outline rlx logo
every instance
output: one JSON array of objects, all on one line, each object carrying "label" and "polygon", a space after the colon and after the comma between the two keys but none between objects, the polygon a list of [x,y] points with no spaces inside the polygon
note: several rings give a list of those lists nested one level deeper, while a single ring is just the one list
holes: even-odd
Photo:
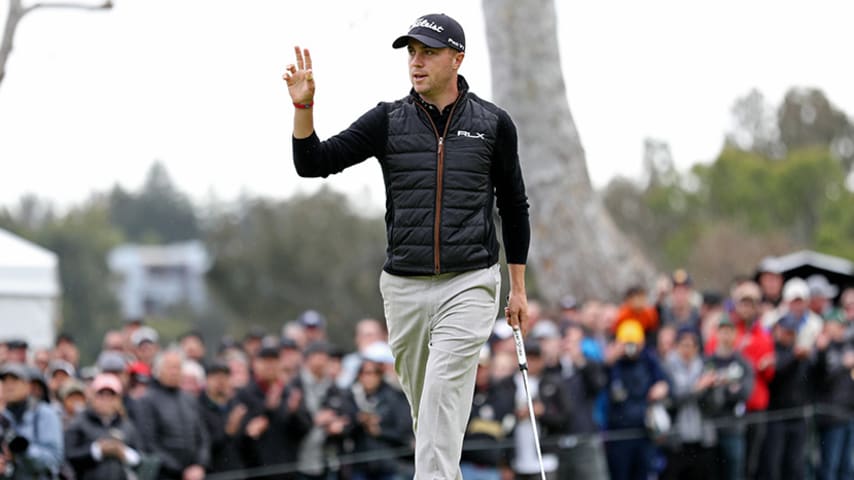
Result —
[{"label": "rlx logo", "polygon": [[462,130],[458,130],[457,132],[457,136],[459,136],[478,139],[485,140],[485,133],[481,133],[477,132],[473,133],[466,131]]}]

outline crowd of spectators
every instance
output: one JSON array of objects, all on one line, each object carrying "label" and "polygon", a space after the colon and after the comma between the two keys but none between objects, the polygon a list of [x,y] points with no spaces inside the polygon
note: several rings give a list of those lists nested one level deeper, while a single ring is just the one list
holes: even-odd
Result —
[{"label": "crowd of spectators", "polygon": [[[784,280],[780,273],[769,269],[752,278],[737,278],[726,295],[697,291],[688,272],[679,269],[649,291],[640,285],[627,290],[620,304],[568,296],[553,306],[531,300],[526,344],[529,384],[537,425],[531,424],[510,327],[500,318],[480,358],[461,466],[464,480],[540,479],[533,428],[539,431],[548,479],[742,479],[852,479],[854,428],[854,288],[840,292],[822,276]],[[0,478],[161,479],[225,478],[394,480],[412,477],[413,438],[408,404],[398,386],[383,321],[367,318],[355,322],[355,351],[345,352],[328,341],[324,316],[309,310],[274,334],[253,327],[240,341],[225,338],[212,347],[199,332],[188,332],[171,343],[162,341],[159,332],[141,320],[128,321],[106,335],[95,365],[83,367],[74,337],[61,333],[51,349],[34,349],[19,339],[0,344]]]}]

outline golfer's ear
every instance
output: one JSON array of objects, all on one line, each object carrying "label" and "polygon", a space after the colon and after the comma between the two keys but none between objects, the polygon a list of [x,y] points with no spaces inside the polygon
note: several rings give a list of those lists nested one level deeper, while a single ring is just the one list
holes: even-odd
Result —
[{"label": "golfer's ear", "polygon": [[465,53],[463,52],[459,52],[455,54],[454,62],[453,65],[454,69],[458,69],[464,59]]}]

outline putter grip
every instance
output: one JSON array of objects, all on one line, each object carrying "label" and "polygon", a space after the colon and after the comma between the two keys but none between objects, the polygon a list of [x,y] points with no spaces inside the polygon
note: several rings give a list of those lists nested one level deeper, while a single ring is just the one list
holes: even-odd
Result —
[{"label": "putter grip", "polygon": [[521,330],[517,328],[513,328],[513,333],[518,361],[520,369],[527,370],[527,362]]}]

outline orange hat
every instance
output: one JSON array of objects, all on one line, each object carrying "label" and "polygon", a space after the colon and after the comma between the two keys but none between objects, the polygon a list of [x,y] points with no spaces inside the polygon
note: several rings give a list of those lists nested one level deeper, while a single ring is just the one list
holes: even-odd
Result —
[{"label": "orange hat", "polygon": [[634,319],[627,319],[621,323],[617,329],[616,336],[616,340],[621,343],[632,343],[639,344],[644,342],[644,329],[640,322]]}]

